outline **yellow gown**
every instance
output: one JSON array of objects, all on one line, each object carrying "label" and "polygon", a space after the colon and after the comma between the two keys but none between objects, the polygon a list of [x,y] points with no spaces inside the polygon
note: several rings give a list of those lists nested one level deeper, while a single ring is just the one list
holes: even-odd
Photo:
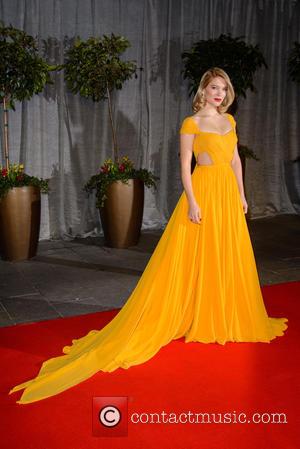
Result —
[{"label": "yellow gown", "polygon": [[224,135],[201,131],[192,117],[188,117],[183,121],[180,133],[195,134],[193,148],[195,156],[200,152],[207,152],[213,164],[196,166],[192,174],[193,191],[202,212],[202,224],[193,223],[188,217],[188,201],[184,190],[156,247],[140,279],[125,304],[115,317],[103,329],[90,331],[86,336],[72,340],[72,345],[63,347],[63,355],[49,359],[43,363],[37,376],[13,388],[9,393],[25,389],[18,403],[25,404],[55,395],[81,382],[99,371],[111,372],[120,367],[125,369],[145,362],[151,358],[164,346],[173,340],[184,336],[185,342],[218,343],[223,345],[227,342],[269,342],[277,336],[281,336],[287,327],[287,318],[271,318],[267,315],[260,287],[255,260],[235,174],[230,164],[237,141],[235,121],[232,115],[226,114],[232,129]]}]

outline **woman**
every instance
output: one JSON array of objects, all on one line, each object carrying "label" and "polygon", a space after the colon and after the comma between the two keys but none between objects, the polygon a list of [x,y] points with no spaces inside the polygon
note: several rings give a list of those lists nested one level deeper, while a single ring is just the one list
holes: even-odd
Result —
[{"label": "woman", "polygon": [[[136,287],[119,313],[102,330],[93,330],[63,348],[63,355],[44,362],[37,377],[14,387],[9,393],[24,389],[21,399],[17,402],[23,404],[33,402],[56,394],[79,383],[99,371],[111,372],[120,367],[125,369],[148,360],[173,339],[184,338],[186,342],[218,343],[224,345],[227,341],[238,342],[269,342],[277,336],[281,336],[287,327],[287,318],[269,318],[266,312],[260,288],[254,256],[244,214],[248,211],[244,194],[240,159],[237,150],[237,138],[233,116],[225,112],[234,99],[234,92],[228,75],[220,68],[214,68],[203,74],[193,105],[195,115],[185,118],[181,128],[181,168],[184,190],[160,239]],[[191,176],[191,160],[193,152],[198,162]]]}]

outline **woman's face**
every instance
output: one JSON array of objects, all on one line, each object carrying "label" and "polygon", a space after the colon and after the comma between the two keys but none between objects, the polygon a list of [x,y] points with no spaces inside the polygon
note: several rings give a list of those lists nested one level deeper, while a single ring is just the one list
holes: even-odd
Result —
[{"label": "woman's face", "polygon": [[216,107],[220,106],[226,95],[227,91],[227,85],[225,80],[221,77],[217,76],[211,80],[204,90],[205,96],[207,103],[208,103]]}]

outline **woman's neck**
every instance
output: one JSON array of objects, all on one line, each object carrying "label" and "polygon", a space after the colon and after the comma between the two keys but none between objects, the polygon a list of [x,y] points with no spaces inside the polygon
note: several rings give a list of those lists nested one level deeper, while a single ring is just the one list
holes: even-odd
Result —
[{"label": "woman's neck", "polygon": [[200,112],[202,116],[203,113],[204,115],[213,117],[214,116],[220,115],[220,114],[217,107],[213,106],[208,103],[198,112]]}]

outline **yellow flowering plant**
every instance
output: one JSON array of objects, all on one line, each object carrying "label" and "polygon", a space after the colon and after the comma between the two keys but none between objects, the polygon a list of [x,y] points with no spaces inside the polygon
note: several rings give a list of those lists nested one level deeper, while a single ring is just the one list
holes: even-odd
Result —
[{"label": "yellow flowering plant", "polygon": [[15,187],[31,186],[35,186],[40,188],[41,193],[48,193],[49,189],[49,185],[48,184],[49,180],[28,175],[29,174],[24,173],[24,164],[9,164],[8,169],[0,164],[0,199],[5,196],[7,192],[11,189]]}]

